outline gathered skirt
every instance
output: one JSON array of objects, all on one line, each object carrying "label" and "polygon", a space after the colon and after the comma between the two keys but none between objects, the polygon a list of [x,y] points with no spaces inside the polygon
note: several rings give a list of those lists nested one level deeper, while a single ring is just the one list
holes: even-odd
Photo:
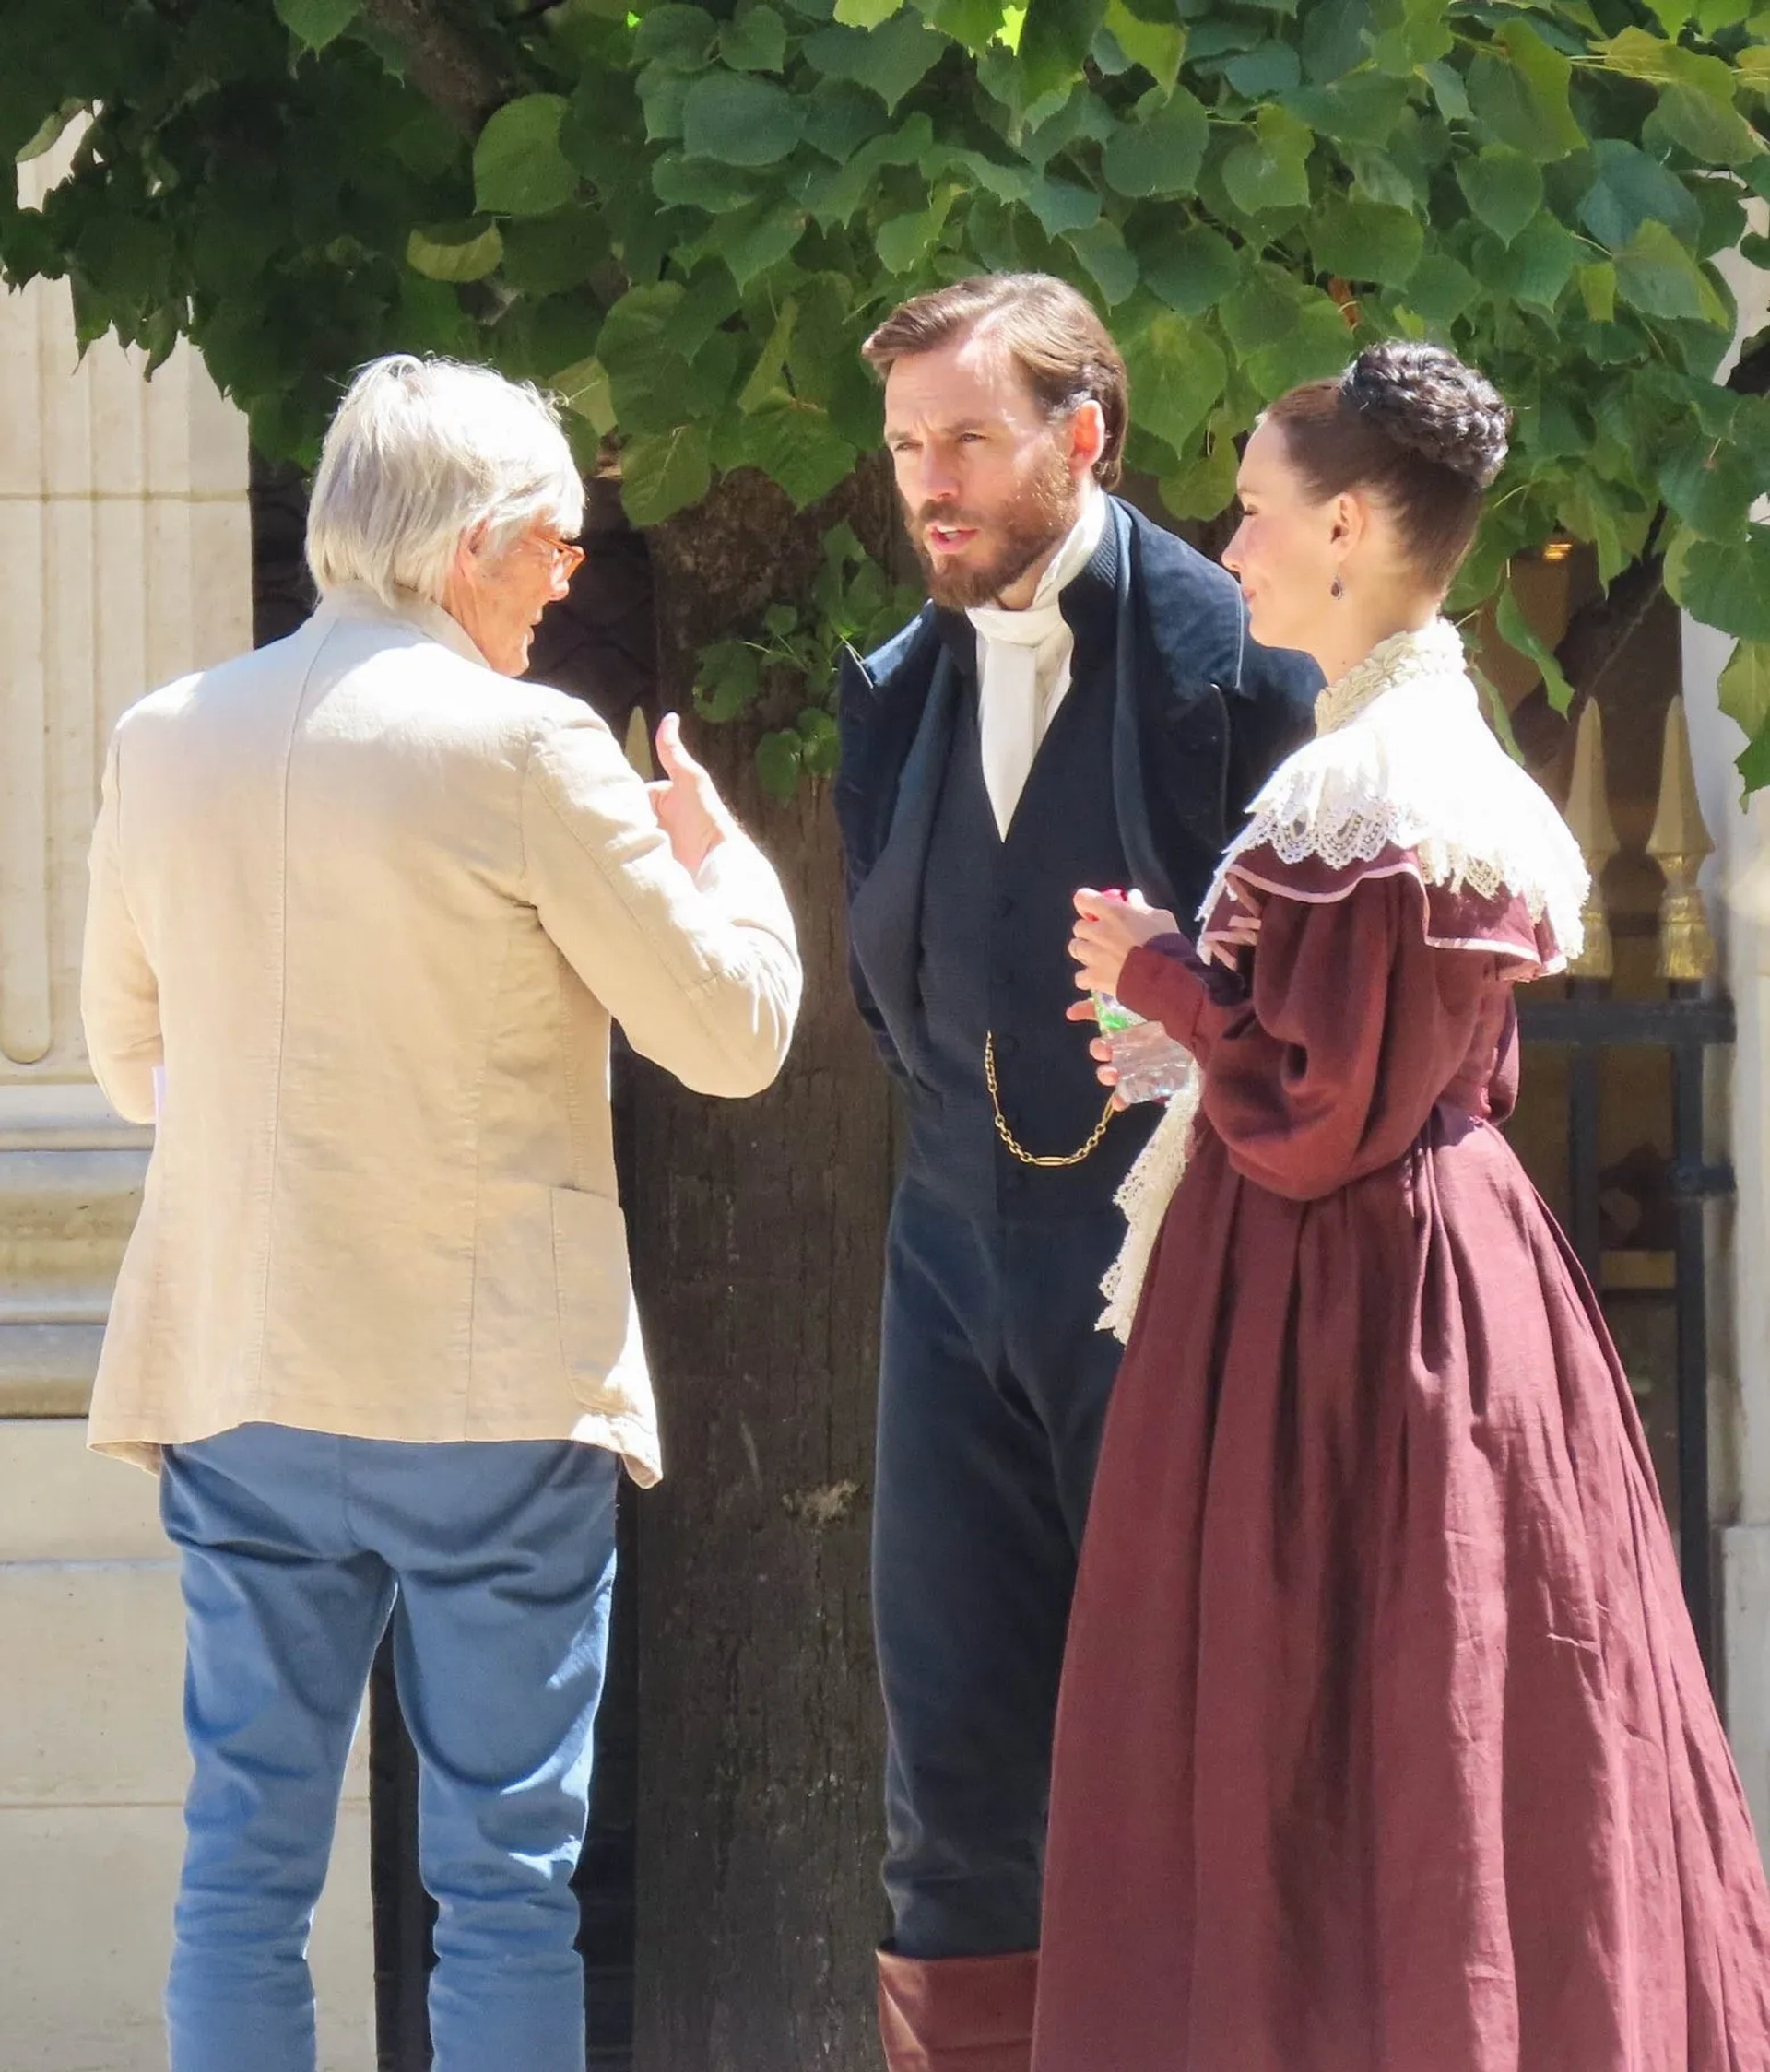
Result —
[{"label": "gathered skirt", "polygon": [[1057,1725],[1035,2072],[1770,2072],[1770,1899],[1750,1819],[1698,1652],[1637,1414],[1594,1299],[1562,1238],[1496,1128],[1442,1104],[1408,1156],[1316,1202],[1288,1200],[1240,1176],[1208,1127],[1165,1222],[1110,1414],[1082,1561]]}]

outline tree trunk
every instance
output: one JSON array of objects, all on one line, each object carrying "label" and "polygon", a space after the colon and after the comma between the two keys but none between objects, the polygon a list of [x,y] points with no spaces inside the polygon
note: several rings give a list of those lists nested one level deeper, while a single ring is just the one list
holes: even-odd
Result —
[{"label": "tree trunk", "polygon": [[[889,1088],[847,995],[839,856],[826,784],[784,807],[762,799],[753,775],[754,729],[694,726],[690,739],[782,872],[799,928],[807,998],[792,1058],[775,1089],[749,1102],[703,1101],[635,1063],[631,1218],[636,1278],[663,1416],[667,1480],[639,1501],[640,1749],[636,2072],[860,2072],[876,2065],[870,1956],[884,1924],[878,1878],[881,1744],[867,1583],[879,1272],[893,1158]],[[740,477],[722,484],[706,505],[652,536],[665,692],[688,711],[694,648],[790,591],[814,563],[832,510],[795,517],[771,484]],[[844,512],[877,545],[891,528],[889,498],[877,477],[846,492]]]}]

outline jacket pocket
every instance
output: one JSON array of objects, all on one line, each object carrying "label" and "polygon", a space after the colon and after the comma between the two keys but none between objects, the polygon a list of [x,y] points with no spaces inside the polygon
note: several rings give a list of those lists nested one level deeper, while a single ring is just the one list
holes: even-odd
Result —
[{"label": "jacket pocket", "polygon": [[552,1242],[561,1348],[565,1365],[575,1383],[588,1383],[595,1393],[626,1358],[635,1336],[625,1219],[618,1202],[596,1195],[567,1188],[550,1190]]}]

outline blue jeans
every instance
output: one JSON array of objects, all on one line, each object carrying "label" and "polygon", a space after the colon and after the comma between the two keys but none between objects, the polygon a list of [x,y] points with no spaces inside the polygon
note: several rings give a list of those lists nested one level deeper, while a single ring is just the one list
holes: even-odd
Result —
[{"label": "blue jeans", "polygon": [[577,1906],[569,1884],[585,1833],[594,1717],[602,1684],[615,1557],[616,1457],[568,1442],[397,1443],[252,1424],[165,1452],[161,1517],[181,1551],[187,1624],[186,1728],[195,1766],[167,2005],[171,2072],[314,2072],[316,2040],[306,1942],[331,1848],[344,1770],[373,1654],[394,1607],[397,1687],[420,1764],[419,1850],[424,1883],[440,1906],[430,2000],[436,2072],[582,2072],[585,2054]]}]

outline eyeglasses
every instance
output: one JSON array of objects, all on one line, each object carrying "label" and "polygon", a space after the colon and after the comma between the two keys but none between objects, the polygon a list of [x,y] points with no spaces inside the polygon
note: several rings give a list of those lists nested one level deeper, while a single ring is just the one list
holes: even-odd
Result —
[{"label": "eyeglasses", "polygon": [[558,580],[569,581],[585,559],[584,549],[575,543],[563,540],[547,533],[537,533],[531,536],[533,542],[549,553],[553,576]]}]

